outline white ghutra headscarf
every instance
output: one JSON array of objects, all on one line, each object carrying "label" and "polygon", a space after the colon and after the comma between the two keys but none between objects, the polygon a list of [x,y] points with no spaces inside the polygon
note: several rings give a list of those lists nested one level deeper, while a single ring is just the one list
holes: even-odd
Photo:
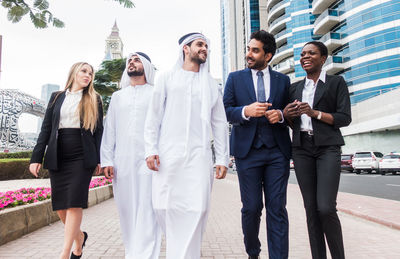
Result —
[{"label": "white ghutra headscarf", "polygon": [[[218,85],[214,79],[211,76],[209,72],[209,55],[207,56],[206,63],[200,64],[198,81],[201,91],[201,107],[200,114],[202,121],[202,129],[203,135],[204,147],[207,147],[210,143],[210,136],[204,135],[208,132],[207,128],[210,127],[211,113],[212,107],[214,104],[218,94]],[[184,58],[184,54],[183,50],[184,46],[198,39],[201,39],[207,42],[208,48],[208,54],[210,53],[209,45],[210,47],[210,42],[203,34],[199,33],[191,33],[182,37],[179,41],[179,54],[178,59],[173,69],[173,71],[183,70]],[[187,134],[189,133],[189,129],[187,129]],[[190,116],[190,113],[187,114]],[[189,118],[186,119],[189,121]],[[187,125],[189,126],[189,122]]]},{"label": "white ghutra headscarf", "polygon": [[136,52],[134,53],[130,53],[127,58],[126,61],[126,66],[121,78],[120,87],[120,88],[124,88],[128,86],[130,86],[130,78],[127,73],[129,59],[131,59],[133,55],[137,55],[141,61],[143,65],[144,69],[144,72],[147,84],[154,85],[154,79],[156,70],[149,57],[149,56],[144,53],[140,52]]}]

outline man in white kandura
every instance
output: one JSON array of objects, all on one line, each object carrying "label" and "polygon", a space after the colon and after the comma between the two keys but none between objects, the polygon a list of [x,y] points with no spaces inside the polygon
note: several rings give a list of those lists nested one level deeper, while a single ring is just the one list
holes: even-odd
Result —
[{"label": "man in white kandura", "polygon": [[180,39],[179,58],[174,68],[161,76],[155,85],[153,96],[149,108],[145,126],[145,141],[146,159],[148,167],[155,171],[153,175],[153,204],[158,221],[166,236],[166,259],[196,259],[200,257],[202,235],[206,224],[213,178],[213,166],[211,146],[212,137],[214,141],[216,160],[216,178],[221,179],[225,177],[229,160],[228,147],[228,126],[221,96],[218,86],[209,73],[207,59],[209,42],[201,33],[190,33]]},{"label": "man in white kandura", "polygon": [[113,178],[114,197],[117,204],[123,241],[125,248],[125,259],[158,259],[160,250],[161,238],[161,230],[157,224],[152,204],[152,173],[147,167],[144,158],[144,124],[149,101],[152,95],[155,70],[148,56],[139,52],[128,55],[126,67],[121,80],[121,89],[113,94],[106,117],[101,147],[101,165],[107,178]]}]

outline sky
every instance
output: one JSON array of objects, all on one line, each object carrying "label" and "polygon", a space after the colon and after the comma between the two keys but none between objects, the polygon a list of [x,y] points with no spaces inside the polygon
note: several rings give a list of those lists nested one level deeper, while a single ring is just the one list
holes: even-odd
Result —
[{"label": "sky", "polygon": [[[203,32],[210,40],[210,72],[214,78],[222,78],[220,14],[220,0],[133,0],[136,7],[131,9],[124,8],[115,1],[105,0],[49,0],[50,6],[49,10],[58,18],[65,22],[65,28],[54,28],[50,26],[45,29],[37,29],[31,24],[29,16],[24,17],[21,22],[14,24],[8,21],[6,9],[0,7],[0,33],[3,37],[2,68],[0,80],[0,89],[18,89],[28,94],[40,98],[41,86],[45,84],[58,84],[63,90],[67,77],[68,71],[74,62],[85,61],[98,68],[105,55],[105,41],[111,32],[111,28],[116,20],[124,46],[124,56],[135,51],[142,51],[149,55],[159,72],[167,70],[174,65],[178,56],[178,39],[185,34],[191,32]],[[21,132],[36,132],[37,120],[33,115],[23,115],[19,118],[19,127]]]}]

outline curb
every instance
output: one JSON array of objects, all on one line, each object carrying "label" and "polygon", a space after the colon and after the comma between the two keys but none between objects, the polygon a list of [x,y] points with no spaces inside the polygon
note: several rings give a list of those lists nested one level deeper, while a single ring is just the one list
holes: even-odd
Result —
[{"label": "curb", "polygon": [[[59,220],[56,212],[52,210],[51,200],[50,199],[38,203],[30,204],[9,209],[0,212],[0,246],[6,243],[19,238],[25,235]],[[88,207],[93,206],[113,197],[113,193],[112,184],[109,185],[95,188],[89,190]]]},{"label": "curb", "polygon": [[348,209],[337,207],[338,210],[344,213],[348,214],[352,216],[358,217],[372,222],[386,226],[393,229],[400,230],[400,224],[399,224],[389,221],[371,216],[361,213],[356,212],[349,209]]}]

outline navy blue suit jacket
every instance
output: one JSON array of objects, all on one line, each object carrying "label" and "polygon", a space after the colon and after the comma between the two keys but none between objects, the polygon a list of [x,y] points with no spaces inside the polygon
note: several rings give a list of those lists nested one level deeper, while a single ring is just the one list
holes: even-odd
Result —
[{"label": "navy blue suit jacket", "polygon": [[[242,119],[242,111],[243,107],[256,102],[256,98],[251,69],[246,69],[230,73],[228,77],[224,91],[224,96],[223,100],[228,120],[233,126],[230,138],[230,153],[235,157],[242,159],[246,157],[252,146],[256,132],[257,126],[257,118],[251,118],[248,120]],[[269,101],[273,105],[268,109],[278,109],[282,111],[289,102],[289,96],[290,80],[288,76],[277,72],[269,68],[270,78],[270,96]],[[278,146],[284,156],[290,159],[291,155],[291,141],[289,135],[289,131],[286,122],[282,123],[271,124],[273,135]]]}]

